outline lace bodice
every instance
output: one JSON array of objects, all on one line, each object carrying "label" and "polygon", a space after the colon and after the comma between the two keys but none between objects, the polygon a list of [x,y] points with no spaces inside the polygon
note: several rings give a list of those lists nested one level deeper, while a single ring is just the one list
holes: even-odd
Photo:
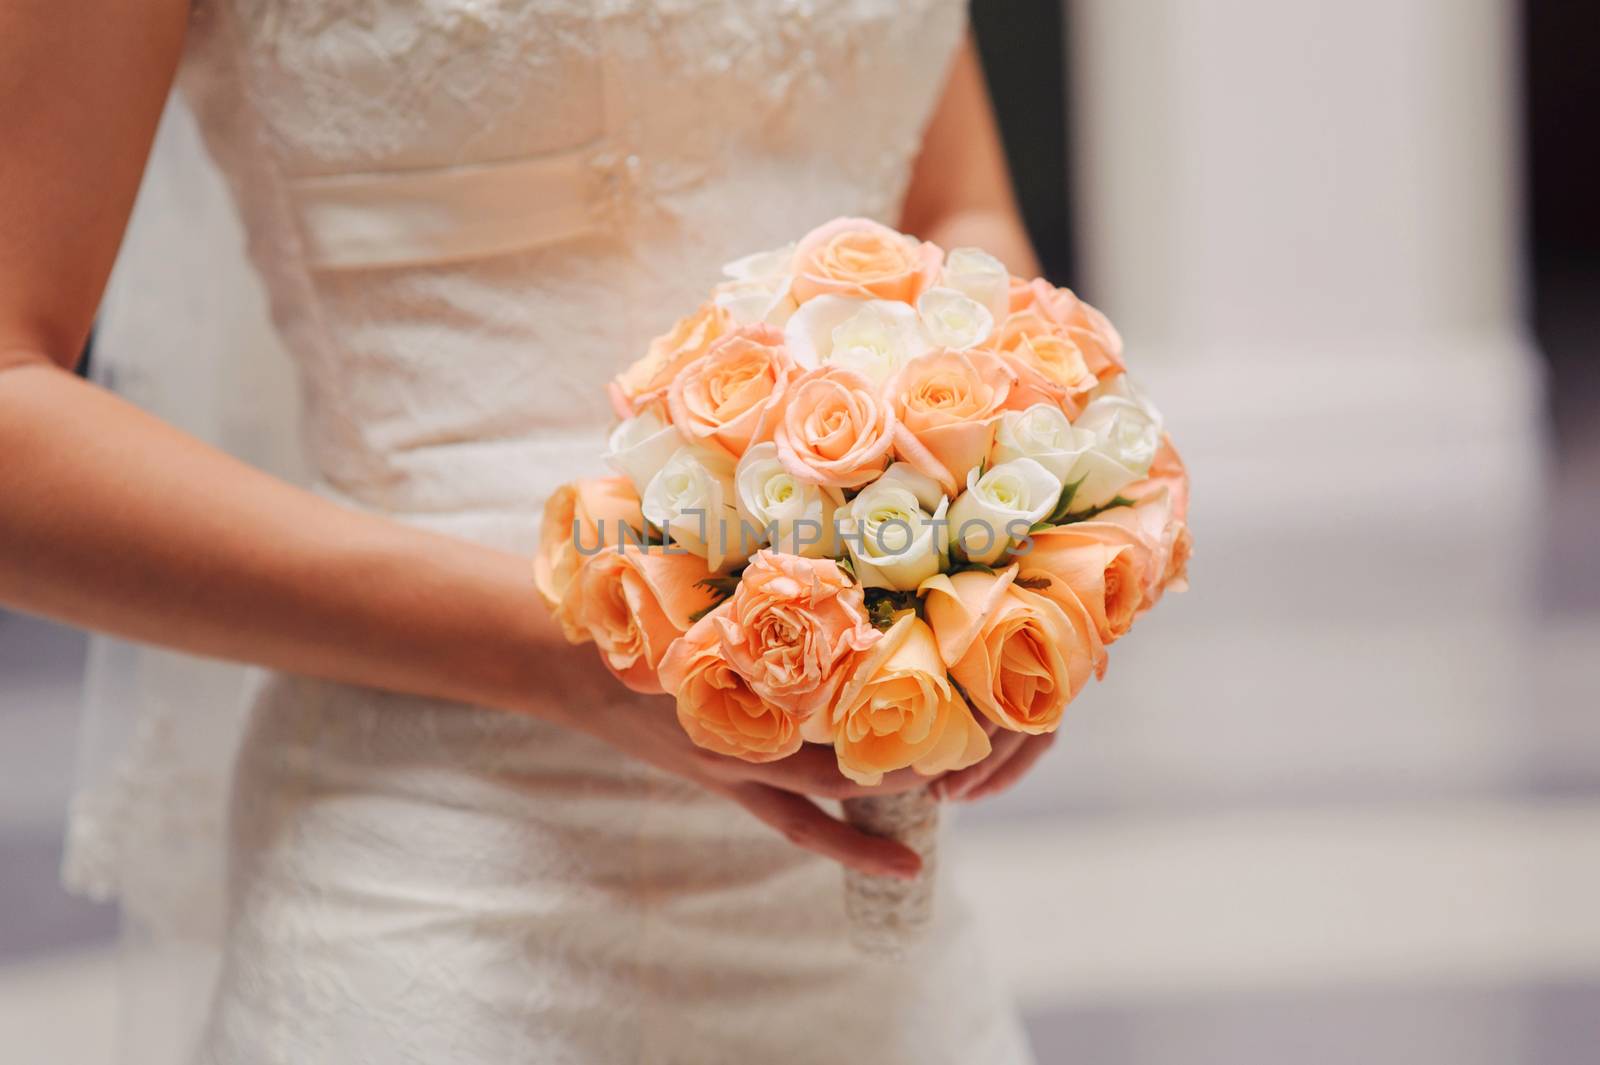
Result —
[{"label": "lace bodice", "polygon": [[954,0],[425,0],[201,0],[181,84],[235,193],[278,325],[306,375],[308,442],[314,466],[331,490],[353,502],[524,549],[545,490],[594,465],[608,411],[600,383],[694,303],[729,258],[782,243],[829,216],[854,213],[893,221],[913,156],[964,19]]}]

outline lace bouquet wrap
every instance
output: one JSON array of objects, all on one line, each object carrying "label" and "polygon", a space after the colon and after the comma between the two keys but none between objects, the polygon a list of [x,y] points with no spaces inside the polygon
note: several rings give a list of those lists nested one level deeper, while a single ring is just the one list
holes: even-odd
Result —
[{"label": "lace bouquet wrap", "polygon": [[[1186,475],[1157,412],[1127,380],[1119,335],[1103,315],[1065,289],[1015,278],[981,249],[944,250],[864,219],[836,219],[784,248],[731,262],[706,301],[661,336],[608,386],[619,418],[606,454],[617,475],[565,485],[545,507],[536,583],[572,643],[594,643],[607,667],[630,689],[673,696],[679,723],[700,747],[759,763],[790,757],[806,743],[830,745],[843,775],[868,787],[903,769],[931,778],[983,760],[998,729],[1037,734],[1056,730],[1069,701],[1106,667],[1106,649],[1170,588],[1182,586],[1189,547]],[[937,804],[925,787],[844,801],[845,817],[867,831],[903,840],[925,858],[916,882],[848,873],[845,902],[855,941],[871,953],[902,953],[931,916]]]}]

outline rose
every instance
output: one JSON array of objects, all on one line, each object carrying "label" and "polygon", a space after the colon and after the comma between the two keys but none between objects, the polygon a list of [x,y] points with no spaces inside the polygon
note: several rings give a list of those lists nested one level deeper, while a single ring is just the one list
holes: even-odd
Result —
[{"label": "rose", "polygon": [[1115,522],[1093,520],[1048,528],[1031,534],[1029,549],[1018,557],[1018,579],[1044,585],[1036,590],[1069,610],[1077,603],[1089,612],[1101,640],[1108,645],[1125,634],[1142,608],[1153,565],[1161,565],[1145,535]]},{"label": "rose", "polygon": [[906,362],[928,351],[928,341],[920,329],[917,312],[904,303],[881,300],[863,300],[840,296],[820,296],[808,301],[790,318],[785,328],[785,343],[796,362],[807,370],[826,363],[858,371],[875,385],[881,385]]},{"label": "rose", "polygon": [[1057,406],[1047,403],[1039,403],[1020,411],[1010,410],[1003,412],[996,428],[994,444],[989,457],[991,463],[996,465],[1019,458],[1032,458],[1063,483],[1069,483],[1069,475],[1078,458],[1094,440],[1093,433],[1073,428],[1064,412]]},{"label": "rose", "polygon": [[953,289],[947,288],[931,288],[922,293],[917,300],[917,313],[924,332],[934,346],[954,350],[967,349],[984,343],[990,337],[994,324],[993,315],[984,305]]},{"label": "rose", "polygon": [[1089,615],[1082,607],[1070,612],[1053,600],[1015,584],[1015,565],[999,574],[972,569],[950,575],[938,575],[924,582],[926,618],[935,633],[941,658],[974,706],[998,725],[1016,731],[1037,734],[1055,730],[1066,706],[1091,676],[1103,671],[1106,654]]},{"label": "rose", "polygon": [[830,703],[853,655],[872,647],[882,636],[868,621],[862,589],[831,559],[811,559],[764,550],[754,554],[729,602],[715,612],[714,624],[726,659],[757,695],[801,718]]},{"label": "rose", "polygon": [[789,472],[778,458],[776,445],[770,442],[755,445],[740,459],[735,472],[736,503],[741,523],[741,546],[751,529],[758,543],[770,543],[780,550],[809,557],[828,558],[837,555],[837,539],[834,527],[835,510],[842,502],[840,491],[801,481]]},{"label": "rose", "polygon": [[734,462],[723,453],[683,446],[674,454],[649,483],[642,494],[641,507],[644,517],[661,530],[671,542],[692,554],[701,557],[712,570],[720,570],[729,561],[738,523],[733,482]]},{"label": "rose", "polygon": [[909,304],[938,277],[943,252],[934,244],[919,241],[878,223],[862,218],[838,218],[813,230],[800,240],[795,251],[793,295],[800,304],[822,295],[838,295],[869,299],[895,300]]},{"label": "rose", "polygon": [[1010,405],[1018,409],[1041,403],[1054,405],[1073,415],[1081,410],[1085,397],[1098,383],[1074,340],[1061,328],[1030,309],[1009,315],[996,334],[995,349],[1018,376],[1019,383],[1012,393]]},{"label": "rose", "polygon": [[1081,354],[1090,373],[1100,379],[1106,379],[1124,371],[1122,338],[1102,312],[1077,297],[1070,289],[1058,288],[1041,278],[1029,282],[1015,281],[1011,288],[1010,313],[1033,311],[1057,327]]},{"label": "rose", "polygon": [[716,448],[737,459],[753,443],[769,439],[779,415],[783,394],[796,369],[783,347],[783,335],[771,326],[743,326],[714,342],[707,354],[685,366],[673,380],[668,390],[668,408],[674,425],[689,441]]},{"label": "rose", "polygon": [[585,479],[559,487],[543,507],[539,544],[534,563],[535,586],[555,614],[569,642],[581,642],[589,637],[579,628],[564,604],[566,594],[582,565],[608,543],[616,546],[627,534],[625,528],[641,534],[644,526],[638,494],[624,477]]},{"label": "rose", "polygon": [[651,410],[620,422],[608,437],[608,449],[604,457],[605,463],[626,476],[640,494],[665,464],[687,442],[677,428]]},{"label": "rose", "polygon": [[1114,397],[1104,397],[1093,401],[1073,423],[1074,428],[1093,435],[1093,442],[1078,457],[1068,477],[1068,482],[1076,485],[1070,502],[1070,511],[1076,513],[1102,507],[1114,500],[1123,489],[1144,477],[1149,472],[1160,444],[1160,429],[1137,403]]},{"label": "rose", "polygon": [[1164,418],[1145,393],[1134,385],[1129,374],[1120,373],[1100,381],[1089,395],[1090,401],[1107,396],[1127,400],[1138,405],[1155,425],[1159,428],[1164,425]]},{"label": "rose", "polygon": [[953,541],[960,545],[970,561],[988,564],[998,561],[1014,541],[1025,537],[1032,525],[1054,511],[1062,492],[1062,482],[1040,463],[1030,458],[1019,458],[997,465],[981,474],[975,469],[969,474],[967,490],[950,506],[949,515]]},{"label": "rose", "polygon": [[993,442],[994,424],[1005,404],[1015,377],[995,355],[984,351],[944,352],[927,355],[908,363],[885,387],[897,424],[894,443],[899,456],[939,483],[946,494],[955,495],[971,470],[985,459]]},{"label": "rose", "polygon": [[996,258],[980,249],[967,247],[952,249],[946,257],[941,280],[943,286],[960,292],[983,305],[990,311],[994,323],[1002,322],[1010,311],[1010,278],[1007,270]]},{"label": "rose", "polygon": [[730,280],[717,284],[713,300],[741,325],[766,324],[781,327],[796,307],[790,292],[795,245],[791,243],[780,248],[743,257],[723,265],[722,272]]},{"label": "rose", "polygon": [[1134,506],[1113,508],[1098,516],[1097,521],[1119,526],[1138,538],[1149,554],[1141,582],[1142,597],[1136,614],[1141,614],[1153,607],[1167,590],[1182,592],[1187,589],[1187,566],[1192,550],[1192,538],[1184,519],[1180,516],[1171,492],[1164,486],[1144,496]]},{"label": "rose", "polygon": [[658,668],[662,689],[675,696],[678,720],[691,740],[704,749],[752,762],[768,762],[790,756],[802,743],[798,716],[760,697],[726,659],[716,627],[716,610],[699,620],[669,647]]},{"label": "rose", "polygon": [[728,313],[713,302],[707,302],[691,314],[681,319],[666,333],[651,340],[646,354],[616,377],[607,388],[619,417],[628,418],[664,400],[665,391],[680,369],[707,352],[712,343],[732,327],[732,320]]},{"label": "rose", "polygon": [[647,693],[662,692],[656,670],[670,647],[689,626],[691,614],[712,604],[710,593],[698,585],[708,574],[701,559],[655,547],[619,546],[607,548],[589,559],[579,570],[562,600],[562,609],[572,620],[574,627],[596,642],[605,665],[631,690]]},{"label": "rose", "polygon": [[936,484],[903,463],[894,463],[882,477],[864,489],[840,511],[840,536],[852,559],[857,577],[865,587],[911,590],[942,569],[947,560],[948,542],[945,531],[948,502]]},{"label": "rose", "polygon": [[802,733],[815,741],[833,743],[841,772],[859,784],[878,785],[885,774],[908,766],[927,776],[959,769],[978,762],[990,752],[989,738],[949,679],[931,629],[911,611],[901,616],[874,646],[858,657],[829,712],[815,714],[802,725]]},{"label": "rose", "polygon": [[883,469],[895,440],[895,417],[868,380],[854,371],[825,365],[805,373],[790,384],[783,414],[773,435],[779,459],[794,476],[809,483],[838,488],[859,487],[876,478]]}]

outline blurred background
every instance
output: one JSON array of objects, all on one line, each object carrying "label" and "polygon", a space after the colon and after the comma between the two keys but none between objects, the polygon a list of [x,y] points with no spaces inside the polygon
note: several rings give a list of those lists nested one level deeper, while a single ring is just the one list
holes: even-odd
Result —
[{"label": "blurred background", "polygon": [[[1577,1065],[1600,1060],[1600,480],[1600,6],[1581,0],[1012,0],[973,7],[1021,198],[1049,272],[1106,310],[1123,330],[1140,381],[1159,402],[1192,469],[1197,552],[1189,594],[1168,600],[1115,654],[1107,680],[1081,697],[1049,764],[1013,795],[965,811],[951,850],[1023,1003],[1040,1062],[1109,1065],[1318,1065]],[[85,642],[76,632],[0,612],[0,1045],[58,1065],[101,1065],[115,1036],[115,915],[56,886]]]}]

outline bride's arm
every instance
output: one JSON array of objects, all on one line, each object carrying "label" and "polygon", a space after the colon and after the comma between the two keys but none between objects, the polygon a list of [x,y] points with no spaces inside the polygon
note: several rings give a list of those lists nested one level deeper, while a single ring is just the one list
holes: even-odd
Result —
[{"label": "bride's arm", "polygon": [[258,663],[304,674],[518,710],[575,727],[728,796],[808,848],[867,871],[910,874],[916,855],[896,844],[867,837],[825,814],[803,795],[856,793],[829,756],[756,767],[695,749],[669,713],[643,715],[617,698],[590,655],[568,655],[533,589],[527,560],[349,510],[253,470],[71,374],[116,253],[181,47],[188,0],[138,0],[102,5],[10,0],[0,8],[0,603],[171,648]]},{"label": "bride's arm", "polygon": [[[903,210],[901,228],[948,248],[978,246],[1000,258],[1014,275],[1034,277],[1040,269],[1015,201],[1008,168],[976,48],[969,36],[956,55],[942,96],[926,132]],[[999,729],[986,720],[983,727],[991,734],[992,752],[982,762],[942,777],[932,786],[938,795],[958,799],[974,799],[998,793],[1014,785],[1054,742],[1054,733],[1034,736]]]},{"label": "bride's arm", "polygon": [[978,246],[999,257],[1016,276],[1033,277],[1040,269],[1016,203],[1003,150],[976,47],[969,36],[958,51],[952,63],[942,95],[925,132],[902,211],[901,228],[947,248]]}]

